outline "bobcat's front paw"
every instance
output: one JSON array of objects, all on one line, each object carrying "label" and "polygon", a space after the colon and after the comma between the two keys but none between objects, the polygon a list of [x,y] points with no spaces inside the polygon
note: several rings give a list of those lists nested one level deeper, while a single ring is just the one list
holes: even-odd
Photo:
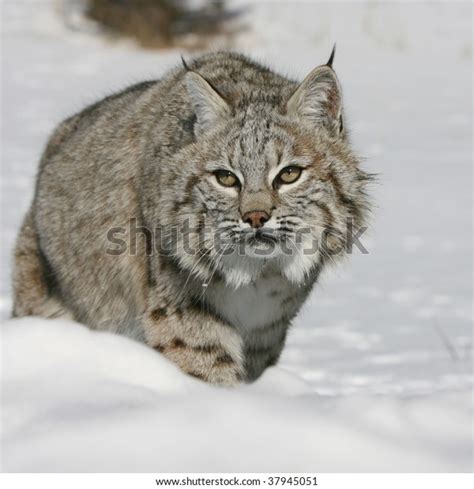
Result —
[{"label": "bobcat's front paw", "polygon": [[172,341],[166,344],[159,344],[154,346],[154,348],[176,364],[186,373],[191,376],[210,383],[228,386],[234,386],[241,382],[244,376],[243,368],[241,360],[234,357],[221,346],[217,344],[191,345],[187,343],[181,338],[175,337]]}]

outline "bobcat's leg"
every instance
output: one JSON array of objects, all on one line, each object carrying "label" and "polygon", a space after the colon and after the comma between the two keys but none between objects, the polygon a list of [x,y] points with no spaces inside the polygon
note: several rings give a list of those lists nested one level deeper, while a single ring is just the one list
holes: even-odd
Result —
[{"label": "bobcat's leg", "polygon": [[217,318],[193,306],[186,308],[164,307],[156,304],[152,307],[148,307],[145,320],[145,332],[147,343],[176,364],[185,372],[190,375],[211,383],[232,386],[244,380],[244,367],[241,338],[232,328]]},{"label": "bobcat's leg", "polygon": [[34,315],[49,318],[63,317],[72,318],[72,314],[67,311],[57,298],[52,295],[47,278],[47,270],[39,246],[38,239],[30,211],[26,216],[21,228],[17,241],[14,256],[13,284],[14,294],[14,302],[12,316],[17,317]]}]

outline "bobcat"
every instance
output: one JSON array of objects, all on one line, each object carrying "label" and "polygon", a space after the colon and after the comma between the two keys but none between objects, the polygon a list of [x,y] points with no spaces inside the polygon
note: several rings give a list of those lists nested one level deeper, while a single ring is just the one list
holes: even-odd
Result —
[{"label": "bobcat", "polygon": [[[343,253],[330,253],[336,248],[342,249],[350,240],[345,230],[349,218],[355,229],[363,227],[369,206],[366,187],[371,176],[360,169],[358,159],[352,152],[343,120],[341,87],[332,67],[334,50],[328,63],[315,68],[300,85],[239,54],[220,52],[204,55],[172,71],[161,80],[142,82],[91,106],[61,123],[50,139],[41,160],[33,203],[23,222],[15,252],[13,316],[69,317],[94,329],[114,331],[142,341],[162,354],[190,375],[212,383],[227,385],[253,381],[279,358],[290,323],[306,299],[327,261],[335,261]],[[313,245],[327,241],[327,247]]]}]

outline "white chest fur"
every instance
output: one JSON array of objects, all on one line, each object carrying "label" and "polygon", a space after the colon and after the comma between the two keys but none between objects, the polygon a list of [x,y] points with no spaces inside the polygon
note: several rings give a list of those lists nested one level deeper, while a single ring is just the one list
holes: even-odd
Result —
[{"label": "white chest fur", "polygon": [[278,276],[267,278],[260,278],[251,284],[235,289],[221,284],[211,284],[206,291],[206,300],[217,313],[243,332],[249,332],[269,325],[281,319],[290,310],[296,307],[293,298],[295,294],[294,287],[284,277]]}]

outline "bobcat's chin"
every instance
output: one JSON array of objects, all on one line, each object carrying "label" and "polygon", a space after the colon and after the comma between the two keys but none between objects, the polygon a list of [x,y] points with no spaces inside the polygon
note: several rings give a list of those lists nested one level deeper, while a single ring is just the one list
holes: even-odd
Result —
[{"label": "bobcat's chin", "polygon": [[287,280],[296,286],[300,286],[305,285],[317,266],[319,259],[315,254],[307,256],[302,253],[298,253],[288,254],[284,248],[277,246],[270,249],[272,250],[262,248],[259,246],[254,247],[248,246],[246,250],[245,254],[234,253],[223,257],[219,267],[220,276],[224,279],[226,286],[235,289],[255,284],[260,280],[269,277],[279,277]]}]

